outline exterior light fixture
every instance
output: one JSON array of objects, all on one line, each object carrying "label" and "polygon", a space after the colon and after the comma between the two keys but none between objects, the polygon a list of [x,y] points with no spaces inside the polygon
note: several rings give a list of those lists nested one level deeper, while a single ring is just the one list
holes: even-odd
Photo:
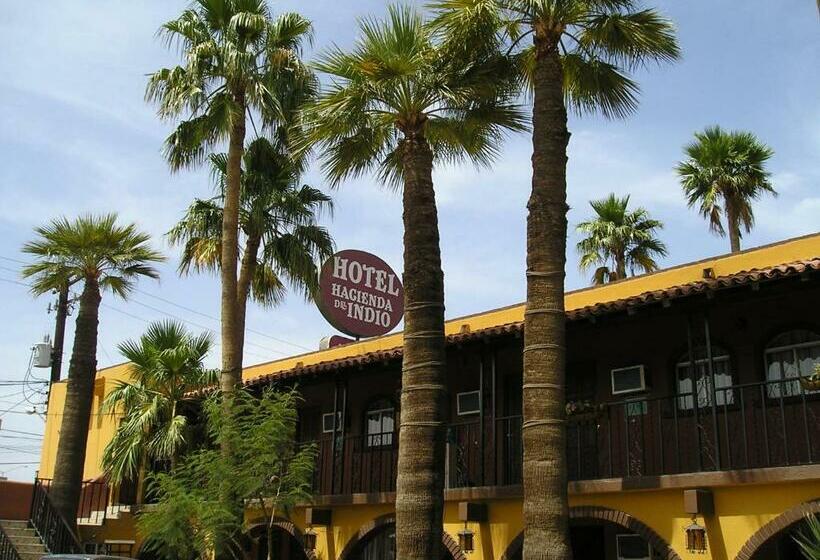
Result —
[{"label": "exterior light fixture", "polygon": [[310,526],[304,534],[304,546],[305,550],[310,551],[314,551],[316,547],[317,540],[317,536]]},{"label": "exterior light fixture", "polygon": [[465,528],[458,533],[459,541],[459,545],[462,551],[466,553],[472,553],[474,550],[474,533],[466,527],[468,526],[465,521]]},{"label": "exterior light fixture", "polygon": [[698,525],[694,518],[691,524],[685,528],[686,536],[686,543],[687,549],[691,552],[705,552],[707,548],[706,535],[706,528]]}]

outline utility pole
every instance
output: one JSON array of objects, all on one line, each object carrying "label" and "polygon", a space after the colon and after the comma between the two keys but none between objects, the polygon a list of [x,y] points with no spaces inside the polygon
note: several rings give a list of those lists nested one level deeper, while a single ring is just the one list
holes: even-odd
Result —
[{"label": "utility pole", "polygon": [[50,383],[54,383],[60,381],[66,322],[68,314],[69,300],[69,291],[67,285],[60,289],[58,299],[56,310],[56,320],[53,343]]}]

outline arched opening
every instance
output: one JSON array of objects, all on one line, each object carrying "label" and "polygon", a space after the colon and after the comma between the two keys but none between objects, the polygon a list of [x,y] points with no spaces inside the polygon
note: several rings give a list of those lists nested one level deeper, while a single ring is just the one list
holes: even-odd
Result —
[{"label": "arched opening", "polygon": [[[340,555],[340,560],[395,560],[396,556],[395,541],[395,518],[391,515],[386,515],[375,520],[361,529],[357,535],[352,538]],[[466,560],[466,556],[450,535],[445,532],[442,539],[442,560]]]},{"label": "arched opening", "polygon": [[[309,560],[308,556],[304,549],[303,541],[290,522],[278,522],[274,524],[271,542],[272,558],[276,560]],[[260,524],[251,528],[247,535],[251,538],[251,557],[257,560],[267,560],[269,546],[265,524]]]},{"label": "arched opening", "polygon": [[786,511],[759,529],[745,544],[735,560],[804,560],[805,556],[801,552],[794,538],[799,531],[804,531],[806,526],[806,516],[820,514],[820,499],[802,503]]},{"label": "arched opening", "polygon": [[795,539],[797,532],[803,529],[805,522],[802,520],[791,525],[764,543],[751,558],[751,560],[805,560],[806,558],[801,551]]},{"label": "arched opening", "polygon": [[[574,558],[584,559],[617,560],[680,560],[679,556],[650,528],[633,517],[619,511],[595,507],[577,507],[570,510],[570,540]],[[521,560],[523,549],[523,535],[519,535],[508,547],[501,560]]]}]

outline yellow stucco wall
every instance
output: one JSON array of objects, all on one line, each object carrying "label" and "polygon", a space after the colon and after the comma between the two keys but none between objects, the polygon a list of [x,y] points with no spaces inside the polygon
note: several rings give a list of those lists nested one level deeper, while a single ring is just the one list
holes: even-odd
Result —
[{"label": "yellow stucco wall", "polygon": [[[95,381],[94,398],[90,422],[84,470],[84,480],[98,478],[102,473],[100,464],[104,448],[111,439],[118,425],[118,415],[101,414],[102,401],[118,382],[129,378],[129,364],[121,364],[99,370]],[[51,478],[53,474],[66,391],[66,380],[52,385],[47,414],[40,464],[39,478]]]},{"label": "yellow stucco wall", "polygon": [[[820,497],[820,480],[767,484],[745,484],[712,488],[716,514],[706,517],[698,516],[697,523],[707,528],[708,548],[706,553],[688,552],[685,547],[685,528],[693,521],[683,510],[683,489],[614,492],[570,496],[570,506],[596,506],[625,512],[655,531],[684,560],[734,560],[742,547],[759,529],[793,506]],[[483,523],[470,523],[467,527],[475,533],[475,551],[468,557],[473,560],[499,560],[510,544],[523,531],[521,499],[497,499],[488,501],[489,522]],[[320,560],[337,560],[350,540],[365,526],[380,516],[393,513],[392,504],[333,506],[332,527],[314,527],[317,537],[317,555]],[[443,528],[456,541],[465,523],[458,521],[457,502],[446,502]],[[293,512],[291,520],[303,533],[306,529],[303,508],[298,508]],[[254,517],[253,512],[248,512],[249,519]]]}]

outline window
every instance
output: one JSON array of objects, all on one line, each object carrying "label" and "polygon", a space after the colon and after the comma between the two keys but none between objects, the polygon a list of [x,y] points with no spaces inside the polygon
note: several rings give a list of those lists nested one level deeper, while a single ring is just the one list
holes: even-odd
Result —
[{"label": "window", "polygon": [[765,351],[765,360],[767,381],[772,382],[793,379],[793,381],[778,383],[769,383],[767,390],[768,396],[772,398],[786,397],[800,395],[802,390],[798,378],[810,375],[814,372],[815,365],[820,364],[820,335],[814,332],[806,330],[794,330],[779,335],[770,342]]},{"label": "window", "polygon": [[[734,404],[734,393],[730,388],[733,384],[730,360],[727,352],[720,347],[712,346],[712,362],[714,374],[715,386],[713,391],[706,347],[699,347],[694,349],[695,365],[690,372],[689,353],[683,355],[677,363],[676,368],[678,399],[678,409],[683,410],[692,410],[694,406],[694,394],[697,394],[697,408],[704,408],[712,405],[714,393],[715,403],[719,406]],[[693,388],[693,376],[696,381],[696,392]]]},{"label": "window", "polygon": [[134,541],[105,540],[105,554],[110,556],[131,557]]},{"label": "window", "polygon": [[382,399],[372,404],[366,414],[366,443],[368,447],[388,446],[393,444],[394,439],[394,421],[395,413],[391,402],[385,399]]},{"label": "window", "polygon": [[616,534],[617,556],[618,560],[651,560],[652,556],[651,546],[639,535],[633,534]]},{"label": "window", "polygon": [[[334,415],[331,411],[331,413],[326,413],[322,415],[322,433],[332,433],[334,430],[334,423],[333,421]],[[336,412],[336,428],[339,429],[341,428],[341,411]]]},{"label": "window", "polygon": [[471,391],[469,392],[462,392],[457,394],[457,415],[467,415],[478,414],[480,411],[480,391]]},{"label": "window", "polygon": [[619,368],[611,370],[612,395],[632,393],[646,390],[644,367],[643,364],[634,366]]}]

